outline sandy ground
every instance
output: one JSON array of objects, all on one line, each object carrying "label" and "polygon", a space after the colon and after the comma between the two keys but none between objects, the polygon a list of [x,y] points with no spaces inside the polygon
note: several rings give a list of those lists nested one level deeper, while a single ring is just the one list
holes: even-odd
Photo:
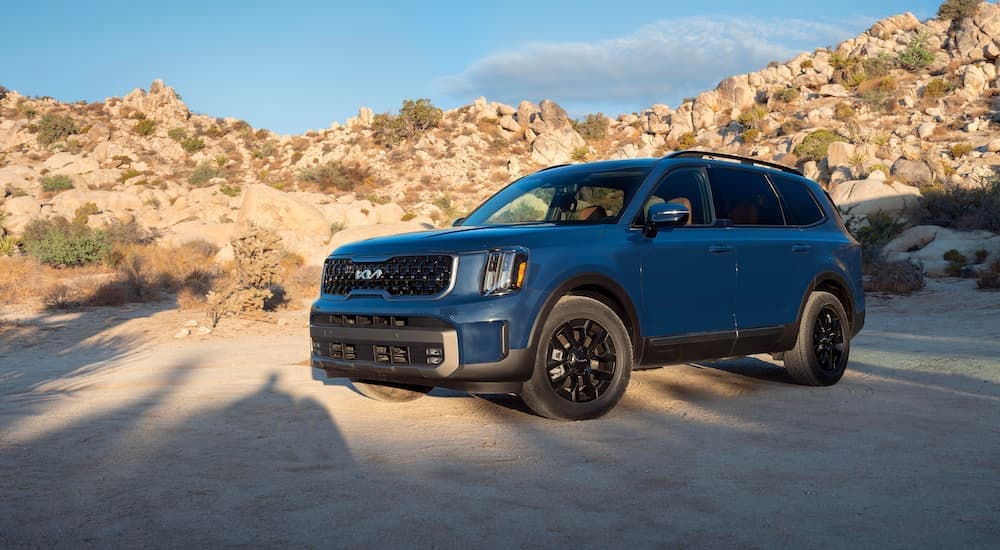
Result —
[{"label": "sandy ground", "polygon": [[288,327],[230,320],[214,335],[176,340],[171,335],[189,318],[166,304],[42,314],[0,308],[0,547],[359,547],[399,545],[425,547],[792,547],[995,547],[1000,546],[1000,293],[975,292],[970,281],[944,280],[909,298],[870,298],[869,325],[854,343],[850,372],[833,388],[806,388],[790,384],[781,368],[761,357],[638,372],[622,404],[603,420],[563,424],[528,415],[514,397],[475,397],[441,390],[413,404],[387,404],[366,400],[345,384],[321,380],[303,365],[309,342],[300,315]]}]

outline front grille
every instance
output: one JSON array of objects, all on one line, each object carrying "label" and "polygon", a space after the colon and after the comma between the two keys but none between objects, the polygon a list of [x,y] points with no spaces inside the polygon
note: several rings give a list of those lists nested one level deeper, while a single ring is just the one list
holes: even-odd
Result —
[{"label": "front grille", "polygon": [[402,256],[394,257],[382,262],[356,262],[346,258],[337,258],[327,259],[324,266],[322,289],[324,294],[345,296],[356,290],[367,290],[384,291],[393,296],[433,296],[441,293],[448,289],[451,283],[454,259],[449,255],[425,255],[423,256]]}]

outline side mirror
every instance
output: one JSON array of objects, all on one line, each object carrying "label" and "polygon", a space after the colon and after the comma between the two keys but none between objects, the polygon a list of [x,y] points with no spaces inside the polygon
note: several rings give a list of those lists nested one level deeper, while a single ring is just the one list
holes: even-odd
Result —
[{"label": "side mirror", "polygon": [[461,223],[465,221],[466,217],[460,217],[455,219],[451,225],[454,227],[461,225]]},{"label": "side mirror", "polygon": [[686,224],[690,217],[690,210],[684,205],[677,203],[660,203],[650,206],[647,216],[647,222],[644,232],[647,237],[655,237],[660,228],[680,226]]}]

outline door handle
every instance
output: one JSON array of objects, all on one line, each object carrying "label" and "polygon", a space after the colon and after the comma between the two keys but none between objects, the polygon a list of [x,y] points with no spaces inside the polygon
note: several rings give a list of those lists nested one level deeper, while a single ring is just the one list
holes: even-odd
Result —
[{"label": "door handle", "polygon": [[796,253],[803,253],[811,251],[812,246],[807,244],[797,243],[792,245],[792,251]]},{"label": "door handle", "polygon": [[718,244],[714,244],[709,246],[709,252],[713,254],[723,254],[731,252],[733,249],[733,247],[729,245]]}]

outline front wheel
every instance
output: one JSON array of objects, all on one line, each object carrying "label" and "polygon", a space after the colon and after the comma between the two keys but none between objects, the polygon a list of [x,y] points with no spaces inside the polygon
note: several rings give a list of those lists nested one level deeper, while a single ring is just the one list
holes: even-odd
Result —
[{"label": "front wheel", "polygon": [[411,385],[384,383],[356,380],[352,379],[351,382],[355,389],[361,394],[369,398],[380,401],[389,402],[408,402],[418,399],[431,391],[431,387]]},{"label": "front wheel", "polygon": [[799,384],[816,386],[831,385],[839,381],[845,372],[850,350],[850,323],[844,308],[840,301],[832,293],[817,291],[810,294],[803,313],[795,347],[784,354],[784,363],[787,371],[793,380]]},{"label": "front wheel", "polygon": [[608,412],[620,401],[629,383],[632,366],[633,349],[627,330],[618,315],[605,304],[595,299],[581,296],[567,296],[559,300],[544,323],[536,354],[536,361],[531,379],[525,383],[521,396],[526,405],[540,416],[563,420],[580,420],[598,417]]}]

